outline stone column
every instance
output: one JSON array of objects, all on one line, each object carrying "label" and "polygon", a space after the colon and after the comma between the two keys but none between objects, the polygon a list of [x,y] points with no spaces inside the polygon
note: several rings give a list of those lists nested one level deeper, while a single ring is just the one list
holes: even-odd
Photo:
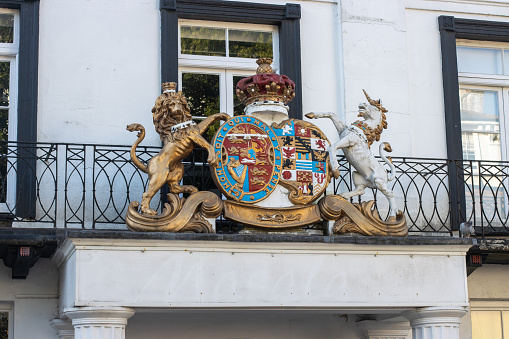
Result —
[{"label": "stone column", "polygon": [[127,319],[134,315],[135,311],[133,309],[121,307],[80,307],[76,308],[64,309],[64,315],[71,319],[74,327],[74,339],[125,339],[125,327],[127,324]]},{"label": "stone column", "polygon": [[403,313],[403,316],[410,320],[410,324],[412,328],[413,339],[459,339],[459,325],[462,317],[467,314],[467,307],[426,307]]},{"label": "stone column", "polygon": [[369,339],[406,339],[409,334],[410,330],[410,326],[408,321],[384,321],[367,320],[357,323],[362,329],[364,333],[364,338]]},{"label": "stone column", "polygon": [[72,325],[71,320],[64,320],[57,318],[53,319],[50,323],[52,326],[57,332],[58,337],[61,339],[74,339],[74,328]]}]

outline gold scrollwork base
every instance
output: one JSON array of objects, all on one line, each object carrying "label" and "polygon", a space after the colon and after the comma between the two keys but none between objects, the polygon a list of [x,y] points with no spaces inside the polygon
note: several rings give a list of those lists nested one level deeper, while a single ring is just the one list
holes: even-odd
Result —
[{"label": "gold scrollwork base", "polygon": [[306,226],[321,222],[320,212],[316,204],[311,205],[277,208],[260,207],[251,205],[247,205],[231,201],[224,201],[224,217],[231,220],[247,225],[269,229],[287,229]]},{"label": "gold scrollwork base", "polygon": [[337,235],[349,233],[356,233],[368,236],[398,236],[402,237],[408,235],[408,229],[405,217],[401,211],[398,212],[394,220],[382,221],[377,210],[373,208],[375,201],[362,202],[359,204],[353,204],[341,197],[336,195],[330,195],[322,198],[318,203],[321,215],[324,220],[334,220],[333,234]]},{"label": "gold scrollwork base", "polygon": [[150,232],[185,232],[208,233],[213,232],[212,225],[204,218],[216,218],[221,214],[223,207],[223,202],[216,194],[206,191],[201,191],[191,195],[186,199],[171,193],[167,195],[168,201],[165,205],[163,211],[160,215],[150,215],[142,214],[138,212],[139,203],[136,201],[130,202],[126,216],[126,223],[128,228],[133,231]]}]

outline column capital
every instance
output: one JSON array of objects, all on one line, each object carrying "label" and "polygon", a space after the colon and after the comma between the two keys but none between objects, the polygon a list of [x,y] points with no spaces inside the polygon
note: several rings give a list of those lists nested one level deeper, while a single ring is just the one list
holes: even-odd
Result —
[{"label": "column capital", "polygon": [[105,324],[126,325],[129,318],[135,314],[134,309],[123,307],[74,307],[70,308],[64,309],[63,314],[72,320],[73,326],[91,324],[100,325]]},{"label": "column capital", "polygon": [[402,315],[411,322],[409,324],[413,327],[421,325],[442,324],[459,324],[462,317],[468,313],[468,307],[461,307],[447,306],[445,307],[428,307],[420,308],[413,310],[405,312]]},{"label": "column capital", "polygon": [[387,321],[365,320],[358,323],[364,333],[365,338],[372,339],[406,339],[410,331],[410,326],[408,321]]},{"label": "column capital", "polygon": [[74,339],[74,328],[70,320],[64,320],[57,318],[50,321],[51,326],[57,331],[57,334],[60,339]]},{"label": "column capital", "polygon": [[415,339],[459,339],[459,327],[461,318],[467,313],[467,307],[461,307],[450,306],[446,307],[426,307],[404,312],[402,315],[409,320],[412,328],[412,337]]}]

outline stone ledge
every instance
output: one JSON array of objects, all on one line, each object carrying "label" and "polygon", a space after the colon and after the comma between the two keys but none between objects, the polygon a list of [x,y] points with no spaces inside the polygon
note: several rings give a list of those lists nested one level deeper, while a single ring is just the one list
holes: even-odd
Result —
[{"label": "stone ledge", "polygon": [[158,232],[146,233],[118,230],[86,230],[52,229],[14,228],[0,228],[0,244],[18,245],[54,245],[57,241],[60,245],[66,238],[115,239],[133,240],[137,239],[144,240],[178,240],[211,241],[252,242],[279,242],[302,243],[321,243],[389,245],[473,245],[473,239],[469,239],[439,236],[382,237],[348,236],[289,235],[285,234],[278,235],[270,234],[225,234],[181,233],[166,233]]}]

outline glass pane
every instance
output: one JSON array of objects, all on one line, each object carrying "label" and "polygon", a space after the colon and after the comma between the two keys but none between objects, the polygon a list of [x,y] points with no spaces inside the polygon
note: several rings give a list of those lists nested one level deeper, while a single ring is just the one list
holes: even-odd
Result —
[{"label": "glass pane", "polygon": [[505,75],[509,75],[509,50],[504,50],[504,70]]},{"label": "glass pane", "polygon": [[[219,112],[220,108],[220,101],[219,93],[220,89],[219,84],[219,75],[214,74],[182,73],[182,91],[185,95],[187,99],[193,116],[202,117],[206,117]],[[219,126],[219,122],[214,123],[216,124],[211,125],[205,135],[207,140],[211,140],[216,131]]]},{"label": "glass pane", "polygon": [[480,133],[462,132],[463,159],[470,160],[501,160],[501,153],[500,134],[490,133]]},{"label": "glass pane", "polygon": [[472,327],[472,339],[502,339],[502,333],[501,318],[500,311],[471,311]]},{"label": "glass pane", "polygon": [[462,47],[457,47],[458,72],[489,74],[502,74],[502,51],[497,49]]},{"label": "glass pane", "polygon": [[243,115],[245,106],[238,98],[236,94],[236,86],[239,81],[244,78],[246,77],[244,76],[233,76],[233,95],[234,101],[233,105],[234,109],[234,116],[241,115]]},{"label": "glass pane", "polygon": [[8,313],[6,312],[0,312],[0,339],[8,339]]},{"label": "glass pane", "polygon": [[184,54],[200,55],[215,56],[226,56],[225,29],[204,27],[188,26],[181,26],[181,53]]},{"label": "glass pane", "polygon": [[10,62],[0,62],[0,106],[8,106],[9,104],[9,95],[10,73]]},{"label": "glass pane", "polygon": [[466,89],[460,89],[461,124],[463,141],[463,153],[464,159],[475,160],[501,160],[499,111],[498,106],[498,92]]},{"label": "glass pane", "polygon": [[0,43],[13,43],[14,23],[14,15],[12,14],[0,14]]},{"label": "glass pane", "polygon": [[256,58],[273,58],[272,39],[272,32],[260,32],[241,30],[229,30],[229,57]]}]

